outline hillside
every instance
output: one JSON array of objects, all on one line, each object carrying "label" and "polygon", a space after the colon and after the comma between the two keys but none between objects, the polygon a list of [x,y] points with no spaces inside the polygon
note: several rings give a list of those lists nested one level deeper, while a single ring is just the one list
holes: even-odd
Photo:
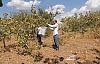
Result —
[{"label": "hillside", "polygon": [[[0,49],[0,64],[100,64],[100,39],[98,38],[99,39],[87,38],[76,39],[68,38],[63,38],[63,40],[64,41],[60,41],[60,43],[62,42],[62,44],[60,44],[60,49],[59,51],[54,50],[52,46],[53,42],[53,40],[52,35],[49,37],[44,37],[42,38],[44,46],[43,47],[39,47],[38,44],[35,48],[35,49],[34,51],[34,46],[37,40],[31,40],[27,43],[29,44],[31,49],[32,49],[32,54],[36,53],[37,54],[37,58],[33,57],[34,56],[26,52],[24,48],[21,48],[23,47],[17,44],[19,43],[16,43],[16,41],[15,36],[14,38],[13,36],[11,41],[7,40],[6,39],[7,44],[6,45],[6,49],[3,48],[3,44],[1,40],[0,44],[1,42]],[[70,57],[74,55],[75,56],[75,60],[65,60],[69,57]],[[60,33],[60,38],[61,38],[68,35],[68,33],[65,34],[67,35],[61,35]],[[34,60],[36,61],[38,62],[34,62]]]}]

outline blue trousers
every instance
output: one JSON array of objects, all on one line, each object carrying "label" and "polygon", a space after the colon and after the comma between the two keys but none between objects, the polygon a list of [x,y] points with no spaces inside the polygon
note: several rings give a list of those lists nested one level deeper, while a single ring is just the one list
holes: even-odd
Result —
[{"label": "blue trousers", "polygon": [[39,45],[42,45],[42,39],[41,41],[42,34],[37,34],[37,37]]},{"label": "blue trousers", "polygon": [[58,34],[57,34],[53,36],[55,44],[55,49],[58,50],[59,50],[59,38]]}]

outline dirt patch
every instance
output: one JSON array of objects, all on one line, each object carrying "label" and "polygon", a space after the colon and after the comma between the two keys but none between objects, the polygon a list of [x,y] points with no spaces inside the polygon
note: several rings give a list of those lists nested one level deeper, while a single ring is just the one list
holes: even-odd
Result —
[{"label": "dirt patch", "polygon": [[[6,43],[7,48],[5,49],[3,48],[3,44],[4,43],[0,42],[1,43],[0,48],[0,64],[89,64],[93,63],[96,64],[100,64],[100,39],[70,39],[64,38],[63,43],[64,41],[63,45],[60,45],[60,50],[58,51],[55,50],[52,45],[53,43],[53,38],[51,37],[49,37],[47,38],[44,37],[42,38],[44,46],[40,47],[37,46],[36,48],[38,49],[34,50],[34,46],[37,41],[31,41],[27,43],[29,44],[31,49],[32,49],[32,54],[36,53],[37,54],[35,59],[35,56],[28,53],[27,52],[24,48],[19,45],[14,41],[10,43],[10,41],[7,41],[7,45]],[[65,60],[68,58],[72,56],[75,55],[75,60]],[[36,59],[36,61],[33,60]]]}]

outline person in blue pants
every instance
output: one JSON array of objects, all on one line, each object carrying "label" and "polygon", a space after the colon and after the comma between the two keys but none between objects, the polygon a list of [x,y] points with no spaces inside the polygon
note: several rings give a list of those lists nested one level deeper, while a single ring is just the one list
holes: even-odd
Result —
[{"label": "person in blue pants", "polygon": [[55,44],[54,45],[56,50],[59,50],[59,40],[58,29],[58,25],[57,20],[52,21],[54,22],[54,25],[48,24],[47,22],[47,24],[53,31],[53,36]]},{"label": "person in blue pants", "polygon": [[40,46],[42,45],[42,39],[41,41],[42,33],[42,29],[43,28],[39,27],[36,29],[37,33],[37,39]]}]

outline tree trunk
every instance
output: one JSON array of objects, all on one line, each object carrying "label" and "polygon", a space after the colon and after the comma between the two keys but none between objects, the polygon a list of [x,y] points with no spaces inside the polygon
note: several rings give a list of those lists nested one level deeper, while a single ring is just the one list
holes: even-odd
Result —
[{"label": "tree trunk", "polygon": [[6,48],[5,40],[5,36],[3,39],[4,48]]}]

